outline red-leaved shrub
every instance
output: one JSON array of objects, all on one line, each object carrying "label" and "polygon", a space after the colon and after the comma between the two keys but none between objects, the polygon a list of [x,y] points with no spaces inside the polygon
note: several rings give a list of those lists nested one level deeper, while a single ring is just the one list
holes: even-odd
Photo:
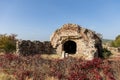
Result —
[{"label": "red-leaved shrub", "polygon": [[40,55],[28,56],[18,56],[11,54],[8,54],[4,55],[0,55],[0,68],[1,72],[6,73],[12,75],[18,80],[25,80],[26,78],[36,80],[44,80],[48,77],[53,77],[59,80],[114,80],[116,79],[114,73],[113,74],[113,69],[111,65],[112,65],[111,61],[99,59],[100,58],[96,58],[90,61],[83,60],[75,58],[70,57],[63,59],[53,59],[53,60],[41,58],[41,56]]}]

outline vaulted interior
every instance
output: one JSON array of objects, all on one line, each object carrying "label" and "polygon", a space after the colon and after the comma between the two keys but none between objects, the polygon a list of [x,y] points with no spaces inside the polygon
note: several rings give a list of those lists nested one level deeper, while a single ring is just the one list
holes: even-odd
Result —
[{"label": "vaulted interior", "polygon": [[71,54],[75,54],[76,53],[76,49],[77,47],[75,42],[70,40],[68,41],[66,41],[63,45],[63,49],[65,52],[66,53]]}]

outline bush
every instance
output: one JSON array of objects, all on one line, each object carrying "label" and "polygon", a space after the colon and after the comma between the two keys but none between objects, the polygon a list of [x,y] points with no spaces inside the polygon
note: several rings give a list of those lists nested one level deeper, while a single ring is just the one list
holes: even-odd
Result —
[{"label": "bush", "polygon": [[9,53],[13,53],[16,49],[16,35],[14,34],[9,35],[5,34],[1,34],[0,37],[0,52]]},{"label": "bush", "polygon": [[111,51],[107,50],[109,49],[103,48],[102,54],[103,56],[103,58],[107,58],[111,55],[112,55]]},{"label": "bush", "polygon": [[16,57],[18,56],[11,54],[12,55],[5,54],[7,55],[0,55],[0,67],[5,74],[14,75],[15,79],[20,80],[26,80],[27,77],[27,79],[40,80],[48,80],[52,79],[59,80],[115,80],[113,74],[112,75],[112,70],[110,65],[108,61],[105,61],[101,59],[97,58],[90,61],[83,60],[70,57],[69,58],[61,59],[52,59],[54,60],[46,59],[42,59],[40,55],[30,56],[24,56],[26,57],[20,56]]},{"label": "bush", "polygon": [[120,47],[120,36],[119,34],[113,42],[112,40],[111,46],[116,47]]}]

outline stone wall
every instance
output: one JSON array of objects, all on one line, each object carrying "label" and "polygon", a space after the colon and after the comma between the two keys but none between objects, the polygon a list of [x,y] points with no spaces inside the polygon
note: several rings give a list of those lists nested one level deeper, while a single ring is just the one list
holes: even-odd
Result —
[{"label": "stone wall", "polygon": [[57,55],[66,55],[66,54],[70,56],[77,57],[88,60],[91,60],[96,57],[101,57],[102,53],[102,41],[100,37],[99,39],[99,36],[93,31],[82,27],[76,24],[66,24],[61,27],[61,28],[56,30],[53,34],[50,39],[50,43],[49,41],[39,42],[41,41],[34,41],[26,40],[18,41],[17,44],[17,53],[24,55],[42,54],[50,54],[57,53]]},{"label": "stone wall", "polygon": [[27,55],[40,54],[51,54],[55,53],[55,51],[52,47],[49,41],[39,42],[41,41],[37,41],[23,40],[19,40],[21,41],[17,41],[16,46],[16,53],[20,54],[21,55]]}]

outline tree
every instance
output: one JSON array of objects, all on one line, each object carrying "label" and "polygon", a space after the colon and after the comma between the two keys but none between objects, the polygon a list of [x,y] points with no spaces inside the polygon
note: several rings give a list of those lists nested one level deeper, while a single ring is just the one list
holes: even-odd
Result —
[{"label": "tree", "polygon": [[14,34],[9,35],[5,34],[0,34],[0,52],[9,53],[13,53],[16,49],[16,39],[17,41],[16,36],[18,35]]},{"label": "tree", "polygon": [[114,47],[120,47],[120,35],[119,35],[114,39],[116,40],[112,41],[111,45]]}]

